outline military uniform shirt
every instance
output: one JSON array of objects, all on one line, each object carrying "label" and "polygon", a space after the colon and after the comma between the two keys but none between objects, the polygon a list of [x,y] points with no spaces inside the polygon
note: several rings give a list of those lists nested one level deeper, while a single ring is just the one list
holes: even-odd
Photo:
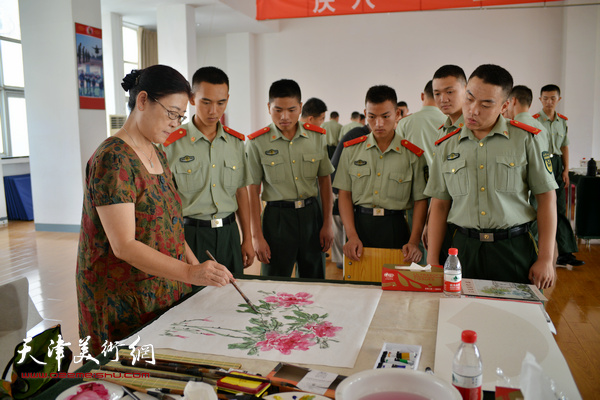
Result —
[{"label": "military uniform shirt", "polygon": [[[537,135],[538,139],[541,145],[542,149],[548,148],[549,144],[548,143],[549,138],[548,137],[548,133],[544,125],[527,112],[523,112],[516,115],[513,119],[517,121],[521,122],[533,127],[541,130]],[[542,145],[541,143],[546,143]]]},{"label": "military uniform shirt", "polygon": [[340,133],[340,138],[342,137],[348,132],[352,129],[354,128],[364,126],[360,123],[355,121],[353,121],[343,126],[342,127]]},{"label": "military uniform shirt", "polygon": [[439,139],[438,132],[439,125],[444,123],[447,117],[435,106],[423,106],[421,110],[400,120],[397,127],[396,132],[401,137],[408,140],[419,147],[424,150],[424,154],[429,166],[433,159],[433,152],[434,142]]},{"label": "military uniform shirt", "polygon": [[464,116],[462,113],[460,117],[459,117],[455,123],[452,123],[450,117],[447,117],[446,120],[443,125],[438,128],[439,132],[438,139],[454,131],[459,128],[462,128],[464,125]]},{"label": "military uniform shirt", "polygon": [[453,201],[447,221],[466,228],[481,229],[504,229],[532,221],[536,218],[536,212],[528,201],[530,189],[533,194],[541,194],[557,188],[551,169],[550,156],[537,136],[511,125],[509,121],[500,116],[496,124],[485,138],[480,140],[466,127],[437,146],[435,160],[430,169],[430,175],[425,194],[438,199]]},{"label": "military uniform shirt", "polygon": [[420,157],[402,145],[402,138],[396,134],[387,149],[382,153],[377,145],[375,138],[372,134],[363,137],[363,142],[345,147],[341,155],[333,186],[338,189],[352,192],[352,204],[368,208],[377,207],[394,210],[412,209],[415,201],[427,198],[424,194],[425,184],[425,173],[426,161],[424,156]]},{"label": "military uniform shirt", "polygon": [[334,120],[330,120],[324,123],[320,126],[326,130],[326,141],[328,146],[337,146],[341,138],[341,134],[340,136],[342,125]]},{"label": "military uniform shirt", "polygon": [[305,128],[308,124],[298,123],[298,129],[292,140],[286,139],[273,122],[270,126],[264,129],[266,133],[256,136],[260,131],[252,135],[255,139],[250,139],[246,147],[251,178],[250,184],[263,184],[262,201],[292,201],[318,196],[317,177],[330,175],[334,170],[326,151],[325,135]]},{"label": "military uniform shirt", "polygon": [[553,121],[550,120],[543,110],[537,114],[537,120],[545,127],[548,134],[549,146],[549,152],[552,154],[562,155],[561,147],[569,146],[569,141],[567,135],[568,129],[566,119],[567,118],[556,113]]},{"label": "military uniform shirt", "polygon": [[244,141],[237,137],[224,131],[230,128],[224,127],[218,122],[216,135],[212,143],[203,134],[193,123],[193,119],[180,127],[187,131],[185,136],[168,145],[162,147],[166,153],[182,202],[184,216],[205,220],[213,218],[223,218],[238,210],[237,200],[235,195],[237,189],[248,185],[250,177],[244,150]]}]

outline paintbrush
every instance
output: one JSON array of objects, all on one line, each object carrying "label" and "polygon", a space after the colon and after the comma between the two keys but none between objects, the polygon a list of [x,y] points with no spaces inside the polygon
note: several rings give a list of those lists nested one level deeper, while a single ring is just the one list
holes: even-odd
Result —
[{"label": "paintbrush", "polygon": [[[243,298],[245,301],[251,308],[254,312],[259,313],[259,312],[244,293],[241,290],[237,285],[234,280],[230,279],[230,282],[235,288]],[[206,254],[208,255],[210,259],[216,262],[218,262],[211,253],[207,250],[206,249]]]},{"label": "paintbrush", "polygon": [[[175,398],[166,394],[157,392],[152,390],[122,382],[117,379],[113,379],[105,377],[99,379],[101,380],[118,385],[123,387],[127,387],[128,389],[143,393],[150,395],[159,399],[168,400],[175,400]],[[183,395],[183,390],[169,390],[169,393],[178,394]]]}]

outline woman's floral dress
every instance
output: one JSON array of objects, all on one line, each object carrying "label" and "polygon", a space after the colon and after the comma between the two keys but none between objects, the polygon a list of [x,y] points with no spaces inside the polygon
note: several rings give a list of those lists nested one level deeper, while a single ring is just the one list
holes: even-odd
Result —
[{"label": "woman's floral dress", "polygon": [[89,353],[95,356],[117,341],[125,338],[192,290],[190,285],[148,274],[119,259],[114,255],[96,210],[97,206],[124,203],[135,203],[135,239],[167,255],[185,261],[185,242],[181,201],[173,182],[172,175],[163,152],[157,150],[164,172],[160,174],[150,174],[132,148],[120,138],[110,137],[101,144],[87,164],[80,238],[79,243],[76,278],[79,309],[79,325],[80,337],[84,340],[89,336]]}]

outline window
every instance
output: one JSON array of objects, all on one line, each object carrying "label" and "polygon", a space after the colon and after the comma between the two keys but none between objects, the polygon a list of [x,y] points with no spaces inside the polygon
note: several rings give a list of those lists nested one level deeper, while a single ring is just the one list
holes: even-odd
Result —
[{"label": "window", "polygon": [[[130,25],[123,25],[122,32],[123,30],[123,49],[124,71],[125,76],[134,69],[139,69],[138,52],[138,34],[137,27]],[[129,99],[127,91],[126,98],[126,104]]]},{"label": "window", "polygon": [[18,0],[0,0],[0,125],[0,157],[10,157],[29,156],[29,151],[26,112],[24,93],[24,75],[18,4]]}]

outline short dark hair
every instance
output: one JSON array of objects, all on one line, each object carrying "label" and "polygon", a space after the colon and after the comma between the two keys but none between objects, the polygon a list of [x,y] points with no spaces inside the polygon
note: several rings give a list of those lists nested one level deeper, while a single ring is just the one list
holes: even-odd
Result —
[{"label": "short dark hair", "polygon": [[508,97],[510,99],[515,97],[522,106],[529,107],[531,106],[533,98],[533,94],[531,90],[527,87],[523,85],[515,85],[512,89]]},{"label": "short dark hair", "polygon": [[229,90],[229,80],[227,74],[219,68],[211,66],[207,66],[198,69],[194,74],[192,80],[192,87],[194,91],[202,82],[213,84],[226,84]]},{"label": "short dark hair", "polygon": [[553,84],[549,84],[542,87],[540,93],[540,97],[543,92],[547,92],[556,91],[560,98],[561,93],[560,89],[557,85]]},{"label": "short dark hair", "polygon": [[363,119],[364,121],[366,117],[362,112],[361,114],[360,112],[359,117],[362,122]]},{"label": "short dark hair", "polygon": [[406,102],[404,101],[400,101],[397,103],[397,107],[407,107],[408,109],[408,106]]},{"label": "short dark hair", "polygon": [[452,76],[454,77],[465,85],[466,85],[467,81],[466,76],[463,69],[456,65],[447,64],[449,65],[444,65],[437,70],[434,74],[433,79],[440,79]]},{"label": "short dark hair", "polygon": [[357,111],[355,111],[351,113],[351,119],[356,119],[360,117],[360,113]]},{"label": "short dark hair", "polygon": [[304,102],[302,109],[301,117],[305,118],[310,116],[314,117],[318,117],[327,111],[327,107],[325,103],[321,100],[313,97]]},{"label": "short dark hair", "polygon": [[332,111],[330,114],[330,119],[334,119],[339,117],[339,113],[336,111]]},{"label": "short dark hair", "polygon": [[501,87],[506,99],[508,98],[513,86],[513,79],[510,73],[502,67],[492,64],[483,64],[476,68],[470,76],[469,79],[476,77],[489,84]]},{"label": "short dark hair", "polygon": [[432,80],[429,80],[425,86],[423,92],[427,98],[434,98],[433,91]]},{"label": "short dark hair", "polygon": [[294,80],[288,79],[282,79],[272,83],[269,90],[269,104],[277,98],[285,98],[287,97],[294,98],[301,102],[301,90],[298,84]]},{"label": "short dark hair", "polygon": [[155,65],[139,70],[133,70],[123,78],[121,85],[123,89],[129,93],[129,97],[128,106],[131,111],[135,109],[137,96],[141,91],[145,91],[152,100],[159,100],[163,97],[168,95],[182,93],[189,97],[191,96],[191,88],[188,81],[177,71],[171,67],[164,65]]},{"label": "short dark hair", "polygon": [[396,93],[394,89],[386,85],[379,85],[375,86],[372,86],[367,92],[365,99],[365,103],[378,104],[384,103],[386,101],[391,101],[397,108],[397,97]]}]

